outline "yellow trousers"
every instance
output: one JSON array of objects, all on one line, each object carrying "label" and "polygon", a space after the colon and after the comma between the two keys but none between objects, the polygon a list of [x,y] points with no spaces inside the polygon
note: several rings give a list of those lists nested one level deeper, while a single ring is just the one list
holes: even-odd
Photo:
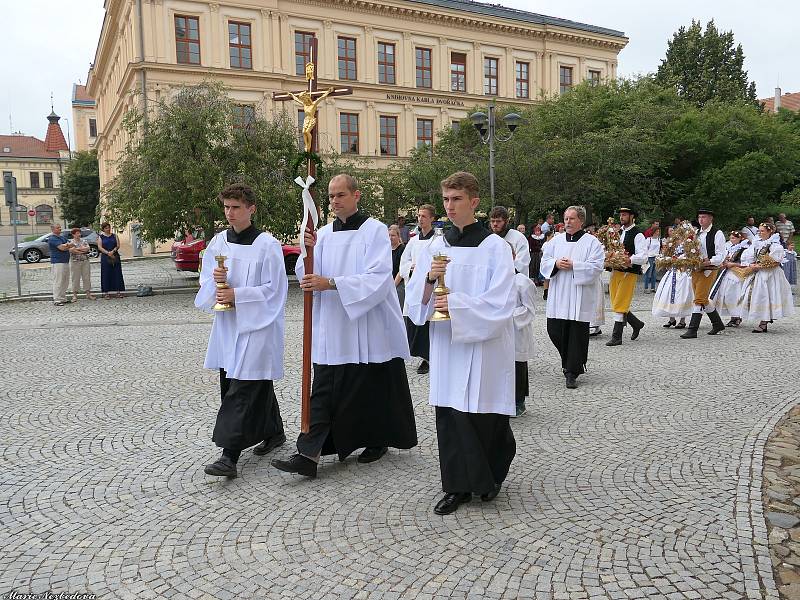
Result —
[{"label": "yellow trousers", "polygon": [[692,272],[692,282],[694,297],[694,305],[705,306],[709,304],[709,294],[712,288],[718,274],[718,270],[711,270],[708,276],[705,275],[705,271],[696,271]]},{"label": "yellow trousers", "polygon": [[629,312],[637,281],[638,281],[638,274],[630,272],[619,271],[615,270],[612,274],[609,285],[610,305],[611,311],[617,313],[625,313]]}]

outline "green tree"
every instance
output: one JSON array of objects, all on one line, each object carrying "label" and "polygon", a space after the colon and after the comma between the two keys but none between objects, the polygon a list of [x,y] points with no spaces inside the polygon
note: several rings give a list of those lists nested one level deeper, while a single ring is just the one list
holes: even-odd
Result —
[{"label": "green tree", "polygon": [[719,32],[713,20],[709,21],[704,32],[699,21],[692,21],[691,27],[682,26],[668,43],[667,55],[657,70],[656,81],[665,87],[674,88],[681,97],[699,106],[703,106],[712,101],[746,101],[758,107],[755,84],[748,81],[748,73],[743,69],[744,55],[741,44],[735,45],[733,32]]},{"label": "green tree", "polygon": [[69,224],[77,226],[87,226],[95,222],[99,200],[100,184],[97,154],[96,150],[77,152],[74,156],[66,165],[62,178],[59,199],[63,217]]},{"label": "green tree", "polygon": [[257,225],[268,230],[279,239],[287,241],[297,236],[301,213],[298,186],[292,182],[300,168],[293,168],[299,161],[295,126],[287,115],[269,121],[258,114],[250,115],[232,103],[219,83],[205,83],[195,86],[182,88],[173,99],[159,102],[146,124],[140,112],[132,111],[124,118],[129,141],[118,163],[117,175],[106,190],[108,217],[119,226],[136,219],[142,223],[142,237],[147,240],[168,240],[177,232],[202,226],[208,240],[225,221],[217,195],[226,184],[244,181],[254,188],[260,200],[255,219]]}]

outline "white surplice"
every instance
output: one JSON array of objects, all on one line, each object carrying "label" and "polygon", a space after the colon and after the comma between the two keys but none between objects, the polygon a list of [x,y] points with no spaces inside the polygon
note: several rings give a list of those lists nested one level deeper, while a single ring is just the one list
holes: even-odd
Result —
[{"label": "white surplice", "polygon": [[514,277],[516,304],[513,315],[515,331],[515,361],[524,362],[535,358],[535,332],[534,327],[535,305],[535,285],[527,275],[518,272]]},{"label": "white surplice", "polygon": [[504,238],[513,247],[514,253],[514,265],[516,272],[529,276],[530,264],[531,260],[529,243],[524,234],[517,230],[512,228],[506,234]]},{"label": "white surplice", "polygon": [[[410,238],[401,256],[399,273],[407,286],[416,264],[419,253],[431,244],[435,236],[431,235],[428,239],[420,239],[421,231],[418,235]],[[403,307],[403,315],[408,317],[408,314],[405,301]],[[433,230],[429,233],[433,234]]]},{"label": "white surplice", "polygon": [[[312,360],[315,364],[334,365],[357,363],[383,363],[395,358],[410,358],[406,331],[392,275],[392,254],[386,226],[373,218],[369,218],[356,230],[333,231],[333,224],[327,224],[319,230],[314,253],[314,273],[329,278],[335,278],[336,289],[314,293]],[[303,261],[298,261],[295,271],[299,280],[304,274]]]},{"label": "white surplice", "polygon": [[[283,377],[284,333],[284,314],[288,285],[281,245],[275,238],[264,232],[260,233],[251,245],[228,243],[226,230],[213,237],[204,253],[200,278],[200,288],[195,299],[195,307],[215,315],[204,366],[209,369],[224,369],[228,378],[243,380],[277,380]],[[227,312],[214,312],[212,308],[216,302],[216,288],[213,278],[213,269],[217,267],[216,255],[226,255],[227,283],[235,292],[235,309]]]},{"label": "white surplice", "polygon": [[[542,247],[541,274],[550,280],[548,294],[546,317],[551,318],[587,322],[591,323],[596,319],[598,297],[597,282],[603,272],[605,255],[602,244],[591,234],[583,234],[576,242],[568,242],[564,232],[555,236]],[[573,268],[569,270],[556,270],[555,264],[559,258],[570,258],[573,262]]]},{"label": "white surplice", "polygon": [[[514,267],[510,245],[497,235],[489,235],[476,247],[447,247],[446,253],[450,259],[445,276],[445,284],[450,290],[448,304],[451,321],[430,322],[430,390],[429,403],[434,406],[449,407],[461,412],[515,415],[515,351],[513,314],[515,306]],[[417,325],[423,325],[433,313],[434,294],[426,305],[422,303],[426,277],[430,269],[434,248],[429,247],[418,256],[417,266],[406,290],[406,300],[410,319]]]}]

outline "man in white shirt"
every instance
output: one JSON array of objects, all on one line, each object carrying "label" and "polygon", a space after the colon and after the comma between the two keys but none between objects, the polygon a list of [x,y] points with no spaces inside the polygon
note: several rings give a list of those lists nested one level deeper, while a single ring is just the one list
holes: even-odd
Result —
[{"label": "man in white shirt", "polygon": [[626,323],[631,325],[633,330],[631,340],[637,340],[644,323],[632,314],[630,308],[638,279],[642,271],[642,265],[648,264],[647,247],[647,240],[635,223],[636,211],[629,208],[619,208],[620,228],[620,241],[623,245],[627,255],[626,262],[627,266],[623,268],[614,268],[609,286],[610,305],[615,323],[611,340],[607,342],[605,346],[617,346],[622,344],[622,335]]},{"label": "man in white shirt", "polygon": [[[458,172],[441,182],[444,208],[453,226],[444,234],[444,240],[433,238],[439,243],[420,256],[408,287],[406,298],[410,318],[419,325],[430,319],[435,310],[449,312],[449,319],[432,321],[430,329],[430,404],[435,406],[440,468],[444,495],[434,508],[436,514],[449,515],[478,493],[484,502],[496,498],[507,475],[517,447],[508,419],[516,414],[514,398],[515,351],[513,315],[516,298],[512,252],[508,244],[476,221],[474,212],[479,203],[477,179],[470,173]],[[443,275],[450,294],[433,296],[434,284]]]},{"label": "man in white shirt", "polygon": [[405,367],[409,354],[405,328],[392,274],[392,253],[386,226],[357,210],[361,195],[353,176],[341,174],[330,179],[328,197],[336,219],[316,232],[307,230],[304,235],[305,245],[314,247],[314,274],[305,274],[303,262],[299,260],[295,270],[302,290],[314,292],[312,359],[314,366],[309,432],[299,434],[296,454],[285,460],[273,460],[272,465],[281,470],[314,478],[321,455],[337,454],[341,461],[358,448],[364,448],[357,461],[365,464],[380,459],[390,447],[409,449],[417,444],[414,414]]},{"label": "man in white shirt", "polygon": [[527,239],[524,234],[517,230],[510,227],[509,223],[510,217],[507,209],[502,206],[495,206],[489,214],[489,221],[491,231],[507,241],[511,246],[515,257],[514,262],[515,270],[519,273],[528,274],[531,261],[529,245]]},{"label": "man in white shirt", "polygon": [[692,272],[692,284],[694,296],[692,315],[687,331],[679,337],[686,339],[696,338],[703,313],[707,314],[712,324],[712,328],[707,335],[715,335],[725,330],[725,326],[715,307],[714,300],[709,296],[717,275],[719,267],[726,258],[726,241],[724,233],[713,225],[714,213],[709,209],[698,209],[697,218],[700,228],[698,235],[701,256],[703,263],[700,270]]},{"label": "man in white shirt", "polygon": [[543,246],[541,273],[550,281],[546,312],[548,335],[561,356],[562,368],[568,389],[576,389],[577,377],[585,372],[588,355],[590,321],[596,318],[598,297],[597,284],[603,271],[605,254],[603,247],[597,238],[585,232],[582,228],[586,218],[585,208],[581,206],[571,206],[564,213],[565,232],[555,236]]},{"label": "man in white shirt", "polygon": [[555,226],[554,221],[554,215],[548,214],[545,221],[541,226],[541,233],[546,237],[550,231],[553,231]]},{"label": "man in white shirt", "polygon": [[758,228],[755,223],[755,219],[752,215],[747,218],[747,224],[743,227],[741,231],[745,238],[752,241],[758,238]]},{"label": "man in white shirt", "polygon": [[[204,253],[199,288],[195,301],[196,308],[215,314],[204,366],[219,372],[221,400],[212,439],[223,452],[216,462],[206,466],[204,472],[209,475],[233,478],[237,476],[237,463],[242,450],[257,444],[253,454],[264,455],[283,444],[286,440],[273,382],[283,377],[284,327],[284,310],[288,285],[280,243],[274,237],[257,229],[251,222],[256,209],[256,196],[251,188],[243,184],[234,184],[225,188],[219,195],[230,228],[214,236]],[[233,310],[213,311],[216,303],[233,305]],[[226,256],[225,267],[220,268],[215,258],[218,254]],[[227,288],[217,288],[216,283],[227,283]]]},{"label": "man in white shirt", "polygon": [[780,213],[776,224],[776,229],[781,238],[782,245],[785,247],[789,242],[795,231],[795,228],[792,221],[788,220],[785,213]]}]

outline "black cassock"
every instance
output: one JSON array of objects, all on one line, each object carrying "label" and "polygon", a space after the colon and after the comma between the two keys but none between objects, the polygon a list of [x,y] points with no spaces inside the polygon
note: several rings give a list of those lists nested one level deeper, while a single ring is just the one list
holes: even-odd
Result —
[{"label": "black cassock", "polygon": [[[211,440],[219,447],[231,450],[242,450],[258,444],[262,441],[284,433],[283,424],[272,380],[240,380],[227,378],[225,370],[220,369],[220,386],[221,402]],[[253,225],[237,234],[231,227],[227,232],[227,242],[231,244],[252,245],[260,232]]]}]

